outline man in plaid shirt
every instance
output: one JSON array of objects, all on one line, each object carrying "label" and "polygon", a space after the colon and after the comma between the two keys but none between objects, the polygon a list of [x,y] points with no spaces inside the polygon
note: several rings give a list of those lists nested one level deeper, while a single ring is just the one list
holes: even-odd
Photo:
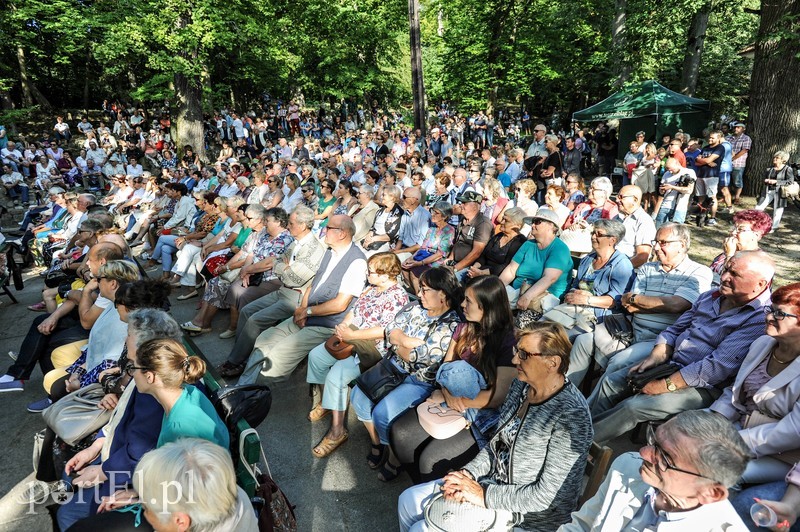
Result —
[{"label": "man in plaid shirt", "polygon": [[726,140],[732,144],[732,158],[733,168],[731,174],[731,182],[732,188],[736,188],[733,204],[739,203],[743,187],[743,176],[749,151],[752,145],[752,141],[750,137],[744,133],[745,129],[745,124],[741,122],[736,122],[733,124],[734,130],[734,134],[729,136]]}]

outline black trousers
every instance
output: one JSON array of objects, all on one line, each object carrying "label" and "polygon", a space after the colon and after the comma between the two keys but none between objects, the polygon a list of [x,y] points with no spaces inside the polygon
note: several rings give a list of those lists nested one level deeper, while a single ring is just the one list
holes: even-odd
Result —
[{"label": "black trousers", "polygon": [[416,484],[431,481],[441,478],[450,471],[462,468],[478,454],[479,450],[478,445],[470,430],[463,430],[447,440],[438,440],[432,437],[423,429],[418,420],[416,409],[410,409],[395,421],[390,430],[390,444],[395,455]]},{"label": "black trousers", "polygon": [[12,365],[5,373],[17,379],[28,380],[38,362],[44,374],[54,369],[50,356],[53,350],[58,347],[89,338],[89,331],[83,328],[78,320],[71,315],[61,319],[53,332],[48,335],[43,335],[38,331],[38,327],[50,314],[45,314],[35,318],[21,346],[17,360]]}]

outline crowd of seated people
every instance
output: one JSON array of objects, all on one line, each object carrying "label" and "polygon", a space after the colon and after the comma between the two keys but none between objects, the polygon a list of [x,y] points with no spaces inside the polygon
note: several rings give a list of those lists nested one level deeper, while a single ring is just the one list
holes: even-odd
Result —
[{"label": "crowd of seated people", "polygon": [[[539,124],[527,152],[514,145],[474,149],[439,127],[415,137],[399,123],[394,130],[342,130],[332,136],[280,138],[258,147],[251,135],[227,140],[214,164],[205,164],[186,146],[178,163],[167,140],[145,159],[166,163],[158,172],[138,172],[137,163],[80,193],[50,187],[50,204],[28,210],[20,241],[50,284],[33,310],[47,313],[33,321],[15,362],[0,379],[1,391],[20,391],[38,363],[43,370],[48,397],[28,406],[39,413],[78,389],[98,385],[106,392],[99,406],[111,412],[107,425],[65,464],[46,451],[37,471],[39,492],[61,488],[60,477],[76,491],[98,486],[107,498],[101,505],[71,503],[58,509],[59,527],[112,527],[143,515],[154,529],[159,518],[182,523],[205,520],[179,501],[161,507],[144,499],[156,480],[177,472],[194,453],[211,456],[229,444],[227,431],[196,384],[205,366],[181,347],[180,334],[207,335],[223,313],[219,337],[232,342],[219,374],[242,385],[284,382],[308,358],[306,380],[318,389],[306,419],[314,424],[330,416],[330,428],[310,452],[317,460],[331,455],[350,438],[346,415],[349,403],[370,438],[364,461],[385,483],[407,474],[415,484],[397,502],[401,530],[425,530],[455,508],[523,529],[657,529],[684,518],[698,527],[744,529],[750,509],[738,493],[758,493],[791,523],[796,521],[798,430],[800,283],[775,287],[775,263],[758,243],[776,224],[760,210],[739,210],[720,254],[708,266],[690,259],[691,229],[684,222],[696,179],[671,142],[666,153],[636,144],[624,185],[616,190],[608,176],[588,176],[575,156],[585,137],[549,135]],[[637,427],[647,435],[644,448],[617,458],[597,494],[578,509],[585,466],[592,442],[606,444]],[[225,462],[220,468],[219,522],[247,521]],[[169,286],[186,290],[177,299],[201,298],[194,318],[179,325],[167,315]],[[461,418],[465,426],[446,437],[432,434],[429,416]],[[376,376],[392,374],[393,386],[375,387]],[[108,479],[109,468],[130,473],[128,478]],[[45,435],[50,449],[59,439],[52,431]],[[141,499],[137,511],[115,512]],[[141,267],[131,249],[141,245]]]}]

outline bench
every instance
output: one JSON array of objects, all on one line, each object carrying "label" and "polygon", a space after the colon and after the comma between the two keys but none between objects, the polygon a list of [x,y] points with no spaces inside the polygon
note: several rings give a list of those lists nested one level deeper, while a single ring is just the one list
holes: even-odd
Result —
[{"label": "bench", "polygon": [[[247,431],[244,441],[238,444],[242,450],[238,460],[234,465],[239,486],[252,498],[255,494],[256,484],[255,480],[244,463],[255,464],[261,461],[262,448],[260,439],[256,432],[248,431],[251,427],[244,419],[237,421],[236,432],[237,436]],[[203,382],[207,389],[207,393],[212,393],[224,386],[224,380],[218,373],[214,367],[206,358],[202,352],[188,336],[184,336],[183,343],[189,354],[197,356],[206,362],[207,367]]]}]

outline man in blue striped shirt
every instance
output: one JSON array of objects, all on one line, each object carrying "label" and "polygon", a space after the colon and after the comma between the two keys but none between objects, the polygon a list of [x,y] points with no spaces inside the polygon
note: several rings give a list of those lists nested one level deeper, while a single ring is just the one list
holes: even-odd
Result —
[{"label": "man in blue striped shirt", "polygon": [[[719,289],[706,292],[675,323],[660,334],[650,355],[640,362],[603,376],[590,404],[595,432],[595,442],[605,442],[623,434],[636,426],[639,422],[664,419],[675,413],[709,406],[736,374],[752,342],[763,334],[765,321],[763,307],[770,304],[770,286],[775,270],[774,262],[763,251],[743,251],[734,255],[722,277]],[[650,381],[638,395],[632,395],[626,380],[629,373],[640,372],[669,362],[676,364],[678,369],[666,378]]]}]

